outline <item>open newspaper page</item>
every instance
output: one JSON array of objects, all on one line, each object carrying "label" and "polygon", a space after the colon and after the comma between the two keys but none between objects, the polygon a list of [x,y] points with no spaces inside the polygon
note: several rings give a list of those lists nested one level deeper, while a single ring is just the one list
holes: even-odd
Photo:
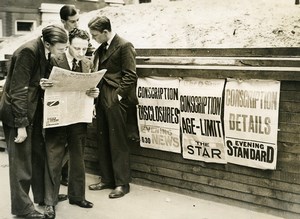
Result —
[{"label": "open newspaper page", "polygon": [[71,71],[54,66],[52,70],[49,78],[53,83],[53,87],[45,89],[44,102],[44,114],[43,127],[46,128],[62,126],[68,125],[81,122],[90,123],[92,122],[93,112],[93,108],[94,98],[90,97],[86,94],[86,91],[91,88],[96,87],[99,82],[104,75],[107,70],[101,70],[96,72],[90,73],[82,73]]}]

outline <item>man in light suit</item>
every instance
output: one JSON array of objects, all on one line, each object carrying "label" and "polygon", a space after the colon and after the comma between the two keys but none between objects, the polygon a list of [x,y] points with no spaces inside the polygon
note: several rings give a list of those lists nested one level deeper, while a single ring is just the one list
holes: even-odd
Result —
[{"label": "man in light suit", "polygon": [[8,147],[10,180],[11,200],[11,210],[12,214],[20,216],[23,218],[44,218],[44,215],[35,210],[34,205],[28,194],[31,186],[34,196],[35,202],[42,203],[44,198],[44,166],[45,158],[44,140],[42,134],[42,91],[39,85],[39,81],[45,74],[48,64],[48,58],[50,54],[55,54],[64,53],[68,40],[67,34],[63,28],[53,25],[45,27],[42,31],[42,37],[32,40],[19,47],[13,54],[4,90],[5,95],[1,96],[6,99],[2,109],[11,107],[11,111],[8,115],[3,114],[3,125],[6,142]]},{"label": "man in light suit", "polygon": [[[75,123],[70,125],[51,128],[47,128],[45,131],[45,139],[48,167],[46,171],[45,190],[45,214],[47,218],[56,218],[55,207],[58,202],[58,196],[60,185],[61,172],[63,159],[65,152],[65,145],[68,144],[69,156],[69,176],[68,193],[69,203],[85,208],[92,208],[93,204],[85,199],[85,177],[84,154],[84,149],[86,140],[87,128],[87,123]],[[93,63],[85,57],[86,50],[87,51],[90,38],[88,32],[74,28],[69,34],[69,42],[70,44],[65,54],[52,58],[51,65],[78,72],[91,73],[93,69]],[[92,88],[87,91],[87,95],[93,98],[97,97],[99,93],[99,88]],[[48,87],[55,86],[50,80],[42,79],[41,85],[43,89],[48,89]]]},{"label": "man in light suit", "polygon": [[89,29],[92,36],[97,42],[101,44],[94,54],[94,66],[96,70],[108,69],[98,86],[100,90],[100,94],[97,101],[96,106],[97,141],[99,152],[99,160],[101,176],[101,182],[89,186],[89,190],[98,190],[111,188],[115,189],[109,194],[109,198],[119,198],[130,192],[130,188],[129,184],[131,180],[129,159],[130,155],[130,150],[127,137],[127,111],[129,107],[134,106],[138,103],[136,92],[136,86],[138,77],[136,73],[136,53],[132,44],[112,31],[110,20],[104,16],[99,16],[92,19],[88,24]]}]

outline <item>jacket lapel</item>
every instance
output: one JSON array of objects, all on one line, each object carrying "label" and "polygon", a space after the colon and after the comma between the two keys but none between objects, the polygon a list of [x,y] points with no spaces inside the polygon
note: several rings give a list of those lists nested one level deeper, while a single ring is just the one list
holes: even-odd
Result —
[{"label": "jacket lapel", "polygon": [[38,45],[38,49],[39,57],[42,57],[39,59],[40,71],[40,77],[43,78],[45,77],[46,73],[46,66],[49,66],[45,64],[49,61],[47,60],[46,59],[45,54],[45,50],[44,45],[40,37],[39,36]]},{"label": "jacket lapel", "polygon": [[120,45],[120,37],[116,34],[111,43],[109,46],[109,47],[104,55],[105,56],[100,57],[100,63],[102,63],[106,61],[119,47]]},{"label": "jacket lapel", "polygon": [[83,74],[84,73],[89,73],[90,71],[90,69],[88,63],[84,58],[82,61],[81,59],[81,64]]},{"label": "jacket lapel", "polygon": [[100,47],[96,50],[95,51],[92,58],[93,62],[94,69],[97,71],[99,68],[99,57]]},{"label": "jacket lapel", "polygon": [[66,57],[65,53],[61,55],[56,58],[57,66],[60,66],[61,68],[71,70],[69,65],[68,62],[67,58]]},{"label": "jacket lapel", "polygon": [[[61,55],[56,58],[57,66],[60,66],[61,68],[71,70],[71,69],[68,62],[67,58],[65,54],[63,54]],[[84,73],[88,73],[90,70],[89,66],[89,62],[87,60],[84,59],[82,60],[81,61],[82,72]]]}]

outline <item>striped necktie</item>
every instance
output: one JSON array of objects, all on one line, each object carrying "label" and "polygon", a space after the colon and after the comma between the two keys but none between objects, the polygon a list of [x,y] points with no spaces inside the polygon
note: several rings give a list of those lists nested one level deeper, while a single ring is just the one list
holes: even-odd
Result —
[{"label": "striped necktie", "polygon": [[72,71],[76,71],[77,64],[77,60],[74,58],[72,61]]}]

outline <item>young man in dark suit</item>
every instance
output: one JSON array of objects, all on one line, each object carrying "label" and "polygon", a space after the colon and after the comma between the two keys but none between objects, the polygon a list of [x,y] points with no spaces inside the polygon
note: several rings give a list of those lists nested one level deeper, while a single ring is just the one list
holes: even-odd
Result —
[{"label": "young man in dark suit", "polygon": [[138,77],[136,73],[136,53],[132,44],[112,31],[110,20],[104,16],[99,16],[92,19],[88,24],[89,29],[92,36],[97,42],[101,44],[94,54],[94,66],[96,70],[108,69],[98,86],[100,90],[100,94],[97,101],[96,106],[97,141],[99,152],[99,160],[101,175],[101,182],[89,186],[89,190],[98,190],[110,188],[115,189],[109,194],[109,198],[119,198],[130,192],[129,184],[131,180],[129,158],[130,154],[127,136],[127,111],[128,107],[135,106],[138,102],[136,94],[136,86]]},{"label": "young man in dark suit", "polygon": [[[92,208],[93,204],[85,199],[85,177],[84,154],[84,150],[87,132],[87,123],[76,123],[69,125],[50,128],[46,128],[45,133],[45,139],[48,167],[46,172],[45,205],[46,203],[45,214],[47,218],[55,218],[55,207],[58,201],[58,196],[60,185],[60,180],[62,164],[65,151],[65,145],[68,144],[69,156],[69,176],[68,193],[69,203],[84,208]],[[78,72],[91,73],[93,69],[93,62],[84,56],[87,50],[90,38],[88,32],[74,28],[69,34],[69,42],[70,44],[66,53],[52,58],[51,65]],[[86,94],[94,99],[99,95],[99,88],[90,88]],[[54,85],[50,80],[43,79],[41,85],[44,90]]]},{"label": "young man in dark suit", "polygon": [[73,5],[64,5],[60,10],[60,14],[61,22],[63,25],[65,30],[68,32],[72,31],[73,29],[78,28],[79,18],[79,9],[78,9]]},{"label": "young man in dark suit", "polygon": [[12,214],[20,216],[23,218],[44,218],[44,215],[35,210],[35,207],[28,194],[31,186],[34,196],[35,202],[42,203],[44,198],[44,170],[45,156],[44,141],[42,133],[42,91],[39,85],[40,79],[44,77],[49,61],[46,59],[52,54],[64,53],[68,40],[67,34],[63,28],[52,25],[45,27],[42,31],[42,36],[28,42],[21,46],[14,52],[5,85],[4,89],[6,101],[2,107],[7,109],[11,106],[11,114],[3,115],[3,126],[8,149],[11,198],[11,210]]},{"label": "young man in dark suit", "polygon": [[[65,5],[60,9],[60,13],[61,23],[62,23],[64,28],[68,33],[73,30],[73,29],[78,28],[79,20],[79,9],[78,9],[73,5]],[[65,148],[65,153],[64,157],[62,170],[61,177],[61,184],[67,186],[68,186],[68,173],[69,169],[68,160],[69,155],[68,154],[68,149],[67,144]]]}]

